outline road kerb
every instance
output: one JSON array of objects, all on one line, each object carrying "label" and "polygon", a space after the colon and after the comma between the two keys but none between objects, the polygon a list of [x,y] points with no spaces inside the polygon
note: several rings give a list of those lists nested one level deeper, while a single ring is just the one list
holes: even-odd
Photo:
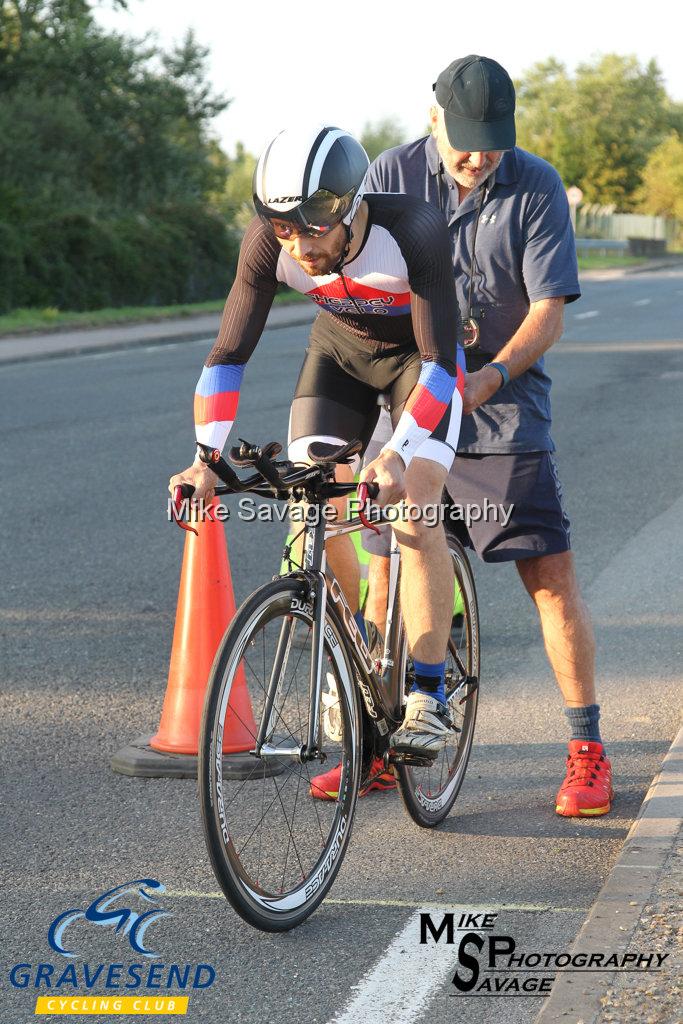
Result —
[{"label": "road kerb", "polygon": [[[221,316],[217,314],[129,324],[118,324],[93,328],[83,328],[39,334],[7,336],[0,338],[0,365],[5,365],[142,347],[153,347],[204,340],[210,345],[218,330]],[[310,324],[317,309],[312,303],[294,303],[290,306],[273,306],[265,328],[272,329]]]},{"label": "road kerb", "polygon": [[[618,859],[613,867],[571,949],[572,954],[597,952],[620,953],[627,949],[642,912],[654,889],[680,832],[683,814],[683,727],[681,727],[648,791],[638,816],[630,830]],[[595,1024],[602,1011],[602,986],[596,984],[594,975],[584,981],[579,974],[558,974],[553,990],[535,1019],[535,1024]]]}]

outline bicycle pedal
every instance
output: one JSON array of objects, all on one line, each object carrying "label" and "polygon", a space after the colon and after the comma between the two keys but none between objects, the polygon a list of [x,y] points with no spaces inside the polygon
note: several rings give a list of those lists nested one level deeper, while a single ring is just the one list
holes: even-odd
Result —
[{"label": "bicycle pedal", "polygon": [[432,757],[400,752],[389,752],[387,763],[389,765],[402,765],[410,767],[431,767],[436,759]]}]

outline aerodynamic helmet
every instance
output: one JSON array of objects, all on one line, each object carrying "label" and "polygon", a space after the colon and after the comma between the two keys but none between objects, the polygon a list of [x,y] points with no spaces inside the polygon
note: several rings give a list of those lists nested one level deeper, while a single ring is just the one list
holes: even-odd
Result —
[{"label": "aerodynamic helmet", "polygon": [[362,195],[361,187],[370,162],[363,146],[346,131],[330,126],[318,126],[313,129],[284,129],[267,144],[258,161],[253,178],[253,198],[257,213],[264,219],[288,222],[308,233],[322,236],[342,221],[350,224]]}]

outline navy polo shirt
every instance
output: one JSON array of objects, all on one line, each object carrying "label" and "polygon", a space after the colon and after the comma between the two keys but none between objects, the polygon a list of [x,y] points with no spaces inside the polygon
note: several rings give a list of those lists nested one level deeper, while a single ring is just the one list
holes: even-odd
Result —
[{"label": "navy polo shirt", "polygon": [[[564,297],[569,303],[580,296],[575,244],[565,190],[557,171],[545,161],[518,148],[506,151],[497,170],[487,181],[459,202],[457,185],[442,166],[433,136],[383,152],[370,166],[365,191],[403,193],[423,198],[441,208],[449,223],[457,296],[462,316],[467,317],[472,260],[471,252],[478,207],[482,200],[475,245],[475,270],[471,312],[480,325],[479,347],[486,358],[494,357],[522,324],[532,302],[551,297]],[[555,450],[551,435],[550,381],[541,358],[527,371],[496,393],[490,400],[462,420],[459,452],[499,454]],[[473,370],[484,363],[473,354]]]}]

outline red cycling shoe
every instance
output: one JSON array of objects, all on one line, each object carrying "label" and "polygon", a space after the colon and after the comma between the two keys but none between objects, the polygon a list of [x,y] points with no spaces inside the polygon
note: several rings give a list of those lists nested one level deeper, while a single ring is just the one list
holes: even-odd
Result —
[{"label": "red cycling shoe", "polygon": [[[324,774],[313,777],[309,790],[311,796],[318,799],[327,800],[336,800],[339,794],[339,783],[341,771],[341,763]],[[374,790],[382,792],[396,789],[396,779],[393,772],[384,770],[383,761],[379,758],[375,758],[371,766],[369,777],[359,790],[359,798]]]},{"label": "red cycling shoe", "polygon": [[571,740],[569,744],[569,754],[567,758],[567,773],[556,799],[556,813],[563,816],[597,816],[609,813],[613,796],[611,764],[601,743],[581,740]]}]

